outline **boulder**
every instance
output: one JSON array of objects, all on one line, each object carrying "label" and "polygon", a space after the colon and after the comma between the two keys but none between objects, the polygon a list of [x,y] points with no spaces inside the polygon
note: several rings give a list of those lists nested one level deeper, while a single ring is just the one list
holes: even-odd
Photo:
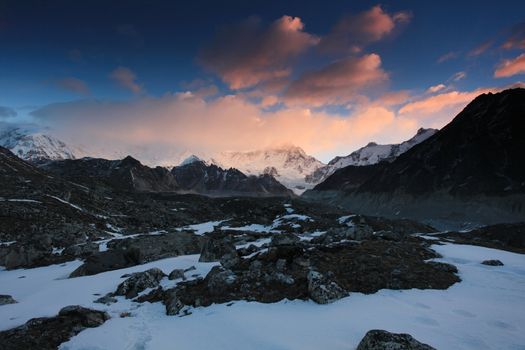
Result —
[{"label": "boulder", "polygon": [[300,238],[295,235],[296,234],[288,233],[285,233],[281,234],[275,234],[271,239],[270,246],[278,246],[289,245],[293,245],[300,241]]},{"label": "boulder", "polygon": [[499,260],[485,260],[480,264],[491,266],[504,266],[504,264]]},{"label": "boulder", "polygon": [[200,257],[198,262],[213,262],[218,261],[225,255],[229,253],[232,254],[237,254],[236,249],[234,245],[229,238],[217,239],[213,238],[206,241],[202,248]]},{"label": "boulder", "polygon": [[308,291],[309,297],[317,303],[322,304],[328,304],[347,296],[349,293],[342,288],[334,281],[329,280],[325,276],[318,272],[313,270],[310,270],[307,275],[308,287]]},{"label": "boulder", "polygon": [[1,305],[12,304],[17,303],[17,301],[10,295],[0,295],[0,307]]},{"label": "boulder", "polygon": [[180,279],[185,280],[185,270],[183,269],[174,269],[173,272],[172,270],[168,276],[168,279],[171,280]]},{"label": "boulder", "polygon": [[432,347],[418,341],[408,334],[402,334],[392,333],[382,330],[370,330],[364,337],[359,344],[356,350],[436,350]]},{"label": "boulder", "polygon": [[184,305],[177,295],[177,291],[174,289],[170,289],[172,290],[168,290],[165,294],[165,298],[163,302],[165,306],[167,315],[177,315],[184,306]]},{"label": "boulder", "polygon": [[114,294],[124,296],[128,299],[136,297],[139,293],[143,291],[147,288],[153,288],[158,286],[161,279],[166,276],[159,268],[153,268],[146,271],[134,273],[128,278],[120,284]]}]

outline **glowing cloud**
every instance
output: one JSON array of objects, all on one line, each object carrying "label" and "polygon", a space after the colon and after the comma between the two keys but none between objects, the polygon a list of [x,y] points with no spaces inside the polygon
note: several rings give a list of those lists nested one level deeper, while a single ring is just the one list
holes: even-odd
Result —
[{"label": "glowing cloud", "polygon": [[517,57],[513,59],[504,60],[499,64],[494,73],[494,78],[503,78],[525,73],[525,54],[522,54]]},{"label": "glowing cloud", "polygon": [[263,28],[259,20],[255,18],[251,18],[238,25],[226,28],[218,34],[213,43],[202,51],[199,60],[204,67],[218,76],[233,89],[240,89],[249,87],[264,81],[286,77],[291,73],[290,61],[312,46],[318,44],[319,38],[303,31],[304,25],[299,17],[283,16],[272,23],[269,27]]}]

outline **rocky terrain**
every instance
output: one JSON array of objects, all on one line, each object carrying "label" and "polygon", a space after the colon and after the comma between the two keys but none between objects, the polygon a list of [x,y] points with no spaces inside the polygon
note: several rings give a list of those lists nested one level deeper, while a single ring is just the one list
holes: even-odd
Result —
[{"label": "rocky terrain", "polygon": [[470,222],[478,225],[525,220],[525,164],[522,151],[525,147],[525,89],[517,88],[494,94],[484,94],[474,100],[446,126],[424,141],[413,147],[390,163],[381,163],[364,169],[344,168],[336,172],[323,183],[319,184],[311,191],[305,194],[306,198],[321,199],[344,206],[357,212],[376,215],[404,217],[427,221],[439,226],[454,225]]}]

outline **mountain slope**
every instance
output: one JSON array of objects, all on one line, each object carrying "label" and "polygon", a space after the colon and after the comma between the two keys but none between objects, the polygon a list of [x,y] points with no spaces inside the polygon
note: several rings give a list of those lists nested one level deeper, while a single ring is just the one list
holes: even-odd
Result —
[{"label": "mountain slope", "polygon": [[336,157],[330,161],[327,165],[316,170],[312,175],[307,177],[307,181],[315,184],[323,181],[337,170],[349,166],[360,166],[376,164],[382,161],[392,161],[401,154],[435,134],[439,130],[433,129],[425,129],[421,128],[412,138],[399,144],[390,144],[382,145],[372,142],[365,146],[353,152],[349,156]]},{"label": "mountain slope", "polygon": [[258,176],[247,176],[240,171],[234,168],[230,168],[226,170],[214,164],[209,165],[200,160],[192,159],[192,161],[185,162],[180,166],[174,167],[171,172],[182,190],[189,192],[222,196],[227,195],[252,195],[261,196],[284,195],[290,195],[290,191],[284,186],[274,179],[271,175],[265,174]]},{"label": "mountain slope", "polygon": [[41,163],[50,160],[75,159],[79,151],[53,136],[30,127],[10,126],[0,126],[0,146],[5,147],[22,159],[35,163]]},{"label": "mountain slope", "polygon": [[525,157],[523,151],[525,147],[525,89],[513,89],[494,94],[479,95],[448,125],[425,141],[415,146],[391,163],[371,171],[370,177],[352,189],[346,186],[352,182],[352,171],[346,175],[338,171],[326,180],[330,186],[321,183],[305,196],[312,198],[324,198],[346,206],[359,212],[383,215],[398,215],[422,219],[428,219],[490,223],[525,220]]},{"label": "mountain slope", "polygon": [[224,152],[214,157],[211,161],[224,168],[236,168],[248,175],[254,175],[269,174],[273,176],[280,182],[298,194],[302,193],[305,189],[313,187],[313,184],[308,184],[305,178],[324,165],[324,164],[315,158],[306,154],[300,147],[292,146],[282,146],[284,147],[271,148],[247,152]]}]

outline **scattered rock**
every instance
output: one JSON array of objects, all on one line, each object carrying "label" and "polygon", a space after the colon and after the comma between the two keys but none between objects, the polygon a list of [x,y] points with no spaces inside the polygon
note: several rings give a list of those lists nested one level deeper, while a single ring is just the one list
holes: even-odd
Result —
[{"label": "scattered rock", "polygon": [[402,334],[392,333],[382,330],[372,330],[366,333],[366,334],[359,344],[356,350],[436,350],[436,349],[428,345],[418,341],[408,334]]},{"label": "scattered rock", "polygon": [[95,303],[99,303],[107,305],[109,305],[117,302],[117,300],[113,295],[112,293],[109,293],[99,298],[94,301]]},{"label": "scattered rock", "polygon": [[68,306],[60,310],[57,316],[46,318],[35,318],[30,320],[23,325],[12,329],[0,332],[0,342],[2,350],[36,349],[43,350],[55,350],[62,344],[86,328],[91,328],[100,326],[109,319],[109,315],[101,311],[84,308],[80,306]]},{"label": "scattered rock", "polygon": [[165,296],[164,303],[166,310],[166,314],[169,315],[177,315],[181,310],[184,306],[184,305],[177,295],[177,291],[173,289],[168,291],[167,292]]},{"label": "scattered rock", "polygon": [[231,252],[226,254],[221,257],[220,262],[223,267],[227,269],[230,269],[237,265],[240,261],[239,255],[238,255],[236,251],[235,252]]},{"label": "scattered rock", "polygon": [[147,288],[153,288],[158,286],[160,281],[165,275],[159,268],[153,268],[146,271],[134,273],[127,279],[120,284],[114,294],[117,295],[123,295],[128,299],[136,297],[138,294]]},{"label": "scattered rock", "polygon": [[308,292],[311,299],[320,304],[326,304],[331,303],[344,297],[349,294],[335,282],[329,280],[320,273],[316,271],[310,270],[307,276],[308,284]]},{"label": "scattered rock", "polygon": [[271,239],[270,246],[276,246],[291,245],[295,244],[300,241],[300,238],[295,235],[296,234],[288,233],[285,233],[281,234],[275,234]]},{"label": "scattered rock", "polygon": [[97,274],[103,272],[124,268],[137,265],[142,262],[141,252],[137,249],[131,249],[127,250],[111,250],[97,253],[90,256],[86,259],[84,264],[80,266],[70,274],[70,278]]},{"label": "scattered rock", "polygon": [[74,245],[68,247],[63,250],[62,255],[67,256],[71,256],[75,257],[84,256],[92,254],[99,252],[99,243],[90,242],[89,243]]},{"label": "scattered rock", "polygon": [[487,265],[490,266],[504,266],[504,264],[499,260],[484,260],[481,264]]},{"label": "scattered rock", "polygon": [[211,238],[205,242],[202,248],[200,257],[198,262],[211,262],[218,261],[225,255],[229,253],[232,254],[236,254],[236,249],[234,245],[229,238],[225,238],[219,239]]},{"label": "scattered rock", "polygon": [[12,304],[17,303],[17,301],[10,295],[0,295],[0,307],[1,305]]},{"label": "scattered rock", "polygon": [[173,272],[172,270],[168,276],[168,279],[171,280],[180,279],[184,280],[186,279],[184,274],[186,270],[182,269],[174,269]]}]

